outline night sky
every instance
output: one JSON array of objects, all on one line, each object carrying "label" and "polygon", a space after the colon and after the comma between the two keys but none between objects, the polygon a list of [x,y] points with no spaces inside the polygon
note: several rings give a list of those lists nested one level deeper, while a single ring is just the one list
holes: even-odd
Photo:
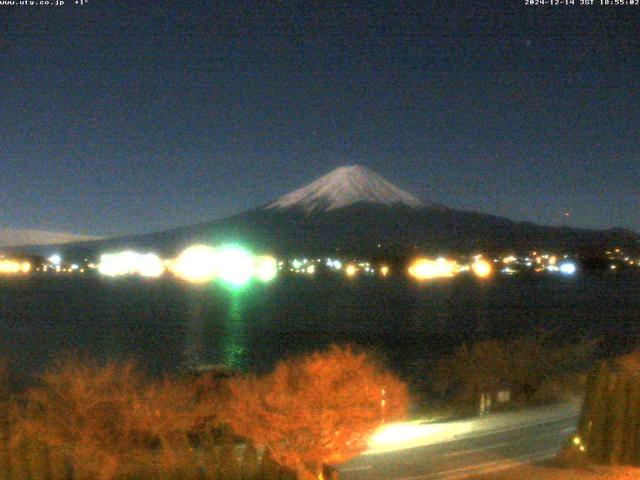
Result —
[{"label": "night sky", "polygon": [[103,235],[139,233],[219,218],[270,201],[343,164],[362,164],[427,201],[548,224],[594,227],[623,226],[640,232],[640,7],[524,6],[524,1],[406,2],[170,2],[131,0],[92,0],[81,8],[68,1],[66,7],[0,7],[0,226]]}]

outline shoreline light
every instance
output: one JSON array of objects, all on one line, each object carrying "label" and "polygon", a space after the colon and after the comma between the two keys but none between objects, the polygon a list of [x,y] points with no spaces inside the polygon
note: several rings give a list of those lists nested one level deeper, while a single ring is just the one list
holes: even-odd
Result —
[{"label": "shoreline light", "polygon": [[26,274],[30,272],[32,267],[30,262],[7,259],[2,259],[0,262],[0,274]]},{"label": "shoreline light", "polygon": [[217,270],[217,254],[214,248],[204,245],[193,245],[184,250],[170,265],[170,270],[178,277],[192,283],[202,283],[210,281],[216,276]]},{"label": "shoreline light", "polygon": [[561,273],[567,275],[574,275],[577,269],[575,264],[571,262],[565,262],[561,264],[559,268]]},{"label": "shoreline light", "polygon": [[[156,278],[164,274],[165,268],[161,259],[157,255],[152,253],[142,254],[132,251],[124,251],[122,252],[105,254],[100,257],[100,261],[98,265],[98,272],[102,275],[112,277],[137,274],[144,277]],[[69,270],[77,270],[79,266],[75,265],[76,268],[72,268]]]},{"label": "shoreline light", "polygon": [[141,276],[151,278],[157,278],[161,276],[165,271],[165,267],[163,262],[158,255],[151,253],[146,253],[148,254],[141,255],[139,259],[138,272]]},{"label": "shoreline light", "polygon": [[62,259],[60,255],[58,254],[53,254],[47,259],[52,265],[56,266],[60,266],[62,261]]},{"label": "shoreline light", "polygon": [[255,273],[255,269],[253,257],[250,253],[241,247],[229,246],[220,248],[216,256],[217,277],[231,286],[237,287],[247,283]]},{"label": "shoreline light", "polygon": [[122,252],[105,254],[101,255],[98,267],[98,272],[102,275],[112,277],[126,275],[135,273],[135,265],[137,262],[137,253],[130,251],[124,251]]},{"label": "shoreline light", "polygon": [[256,261],[255,270],[255,274],[258,279],[263,282],[268,282],[274,279],[277,275],[277,262],[275,258],[267,255],[263,256],[257,257]]},{"label": "shoreline light", "polygon": [[440,257],[435,260],[427,258],[418,258],[411,264],[408,270],[409,275],[410,275],[418,280],[428,280],[438,278],[446,278],[453,277],[459,269],[457,262]]},{"label": "shoreline light", "polygon": [[481,258],[479,258],[473,263],[471,267],[472,271],[477,277],[481,278],[485,278],[491,275],[493,270],[492,265],[487,261]]},{"label": "shoreline light", "polygon": [[351,264],[350,264],[346,266],[345,271],[346,275],[349,277],[354,277],[357,273],[357,268],[355,265]]}]

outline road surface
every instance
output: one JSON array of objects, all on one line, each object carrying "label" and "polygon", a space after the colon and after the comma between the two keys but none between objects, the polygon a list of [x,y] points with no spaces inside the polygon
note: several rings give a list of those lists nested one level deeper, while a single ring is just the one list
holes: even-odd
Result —
[{"label": "road surface", "polygon": [[580,405],[566,404],[561,406],[530,409],[524,411],[490,415],[470,420],[431,425],[414,422],[389,426],[386,432],[381,432],[371,446],[370,451],[339,467],[341,480],[417,480],[466,478],[485,473],[509,469],[522,464],[547,459],[556,455],[559,449],[575,431]]}]

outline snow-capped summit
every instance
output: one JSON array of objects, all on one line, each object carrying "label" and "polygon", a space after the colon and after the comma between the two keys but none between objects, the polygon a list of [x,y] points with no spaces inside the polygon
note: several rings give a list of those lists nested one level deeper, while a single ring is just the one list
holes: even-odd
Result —
[{"label": "snow-capped summit", "polygon": [[391,183],[382,177],[363,166],[355,165],[341,167],[336,169],[306,186],[292,192],[282,197],[267,207],[281,209],[301,209],[309,213],[316,211],[327,211],[337,209],[361,202],[368,203],[391,205],[401,204],[415,208],[423,207],[423,203],[414,196]]}]

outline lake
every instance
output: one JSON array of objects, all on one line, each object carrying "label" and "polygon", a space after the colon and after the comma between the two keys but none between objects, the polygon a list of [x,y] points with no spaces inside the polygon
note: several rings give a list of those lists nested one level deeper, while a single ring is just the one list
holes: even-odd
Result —
[{"label": "lake", "polygon": [[497,276],[484,282],[466,276],[419,285],[404,278],[281,278],[268,285],[254,284],[234,293],[218,285],[192,286],[169,279],[109,278],[64,276],[0,277],[0,356],[7,362],[18,385],[29,381],[33,373],[40,372],[56,357],[71,350],[101,359],[134,359],[155,375],[189,366],[224,364],[240,369],[269,370],[277,360],[296,353],[314,350],[332,343],[355,343],[371,349],[393,368],[408,378],[430,361],[462,343],[490,337],[512,337],[544,330],[569,339],[585,336],[602,339],[601,352],[623,352],[635,345],[640,335],[640,275],[598,275],[581,274],[574,277],[552,276]]}]

